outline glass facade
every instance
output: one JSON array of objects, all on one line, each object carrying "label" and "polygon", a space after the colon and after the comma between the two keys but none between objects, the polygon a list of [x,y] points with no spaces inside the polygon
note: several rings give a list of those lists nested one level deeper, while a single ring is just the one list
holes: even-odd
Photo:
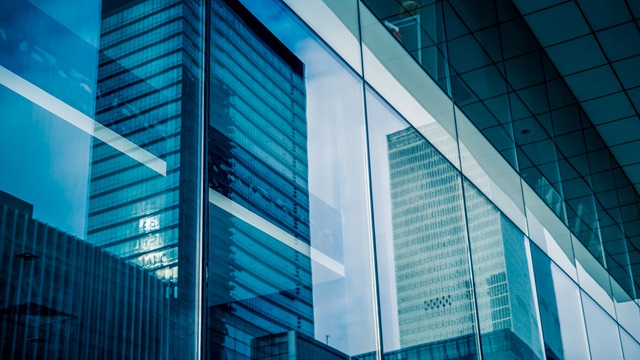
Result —
[{"label": "glass facade", "polygon": [[131,0],[73,1],[11,0],[0,11],[0,227],[0,357],[10,359],[389,359],[635,359],[640,357],[640,194],[637,151],[638,91],[633,65],[640,51],[640,7],[620,0],[605,6],[594,1],[528,3],[523,1],[393,0]]}]

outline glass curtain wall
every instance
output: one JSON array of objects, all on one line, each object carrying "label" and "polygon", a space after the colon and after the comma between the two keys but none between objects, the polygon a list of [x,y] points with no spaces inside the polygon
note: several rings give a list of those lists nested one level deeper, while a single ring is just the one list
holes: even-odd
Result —
[{"label": "glass curtain wall", "polygon": [[[563,141],[555,149],[541,132],[557,137],[565,133],[542,120],[568,110],[582,120],[579,109],[539,104],[539,94],[563,89],[512,75],[525,64],[549,64],[540,49],[515,48],[516,40],[528,38],[513,6],[504,4],[479,11],[489,23],[476,23],[471,16],[476,7],[456,1],[336,0],[105,0],[101,2],[14,0],[0,12],[0,113],[5,120],[0,136],[0,269],[0,343],[2,358],[289,359],[635,359],[640,348],[640,314],[624,248],[630,244],[615,221],[628,216],[605,205],[594,191],[594,179],[576,171],[585,154],[569,158]],[[559,238],[533,198],[542,204],[566,238]],[[602,242],[608,230],[622,241]],[[550,69],[542,78],[557,79]],[[550,163],[536,162],[543,153]],[[582,128],[580,137],[593,133]]]},{"label": "glass curtain wall", "polygon": [[[543,40],[528,27],[544,28],[543,23],[564,23],[562,9],[573,8],[567,3],[551,11],[557,17],[542,21],[541,14],[529,14],[545,5],[530,6],[518,1],[483,0],[471,2],[454,0],[419,1],[381,0],[363,0],[367,7],[385,27],[388,33],[441,88],[482,135],[571,231],[580,242],[599,263],[604,266],[629,296],[634,297],[640,285],[632,270],[637,252],[638,194],[592,123],[602,122],[590,104],[583,104],[595,118],[591,120],[569,88],[581,88],[578,75],[565,80],[562,75],[583,70],[581,62],[567,55],[579,51],[588,41],[578,38],[568,46],[543,47],[556,40],[551,33]],[[628,252],[634,253],[634,260],[627,257]],[[608,16],[616,18],[612,11]]]},{"label": "glass curtain wall", "polygon": [[[206,316],[207,359],[347,359],[352,355],[374,352],[378,347],[378,314],[374,280],[373,251],[370,218],[362,78],[279,1],[248,1],[216,0],[211,2],[210,17],[209,85],[208,158],[209,241]],[[351,11],[355,17],[356,1],[348,1]]]},{"label": "glass curtain wall", "polygon": [[18,0],[3,3],[0,20],[0,110],[3,120],[0,135],[0,217],[0,262],[3,276],[0,291],[0,346],[3,359],[120,358],[158,359],[197,358],[199,353],[200,243],[201,182],[202,122],[201,99],[203,62],[202,32],[204,21],[201,2],[176,0],[148,1],[62,1]]}]

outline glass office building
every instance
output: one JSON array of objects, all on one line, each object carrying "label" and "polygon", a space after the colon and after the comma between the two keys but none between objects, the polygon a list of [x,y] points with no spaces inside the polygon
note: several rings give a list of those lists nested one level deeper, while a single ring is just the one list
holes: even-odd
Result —
[{"label": "glass office building", "polygon": [[636,1],[412,0],[11,0],[2,3],[0,15],[0,344],[2,359],[389,359],[640,359],[640,77],[640,6]]}]

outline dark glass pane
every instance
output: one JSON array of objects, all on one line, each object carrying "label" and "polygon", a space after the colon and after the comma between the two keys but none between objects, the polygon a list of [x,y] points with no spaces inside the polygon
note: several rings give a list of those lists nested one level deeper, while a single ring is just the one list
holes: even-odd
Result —
[{"label": "dark glass pane", "polygon": [[207,323],[207,359],[278,359],[284,357],[346,359],[350,355],[376,352],[376,315],[372,267],[372,243],[369,213],[363,126],[362,81],[302,23],[278,1],[227,1],[215,0],[210,11],[210,107],[208,132],[209,244],[208,261],[209,277],[206,309]]}]

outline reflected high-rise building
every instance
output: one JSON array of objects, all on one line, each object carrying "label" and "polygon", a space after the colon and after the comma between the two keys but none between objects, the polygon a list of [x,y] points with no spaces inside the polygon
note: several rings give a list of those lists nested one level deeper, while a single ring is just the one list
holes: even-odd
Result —
[{"label": "reflected high-rise building", "polygon": [[196,235],[194,202],[189,193],[197,184],[197,163],[198,83],[197,32],[196,3],[182,0],[138,1],[104,0],[102,6],[96,113],[96,136],[93,140],[88,218],[87,241],[150,272],[168,282],[177,283],[179,258],[196,256],[178,249],[190,246]]},{"label": "reflected high-rise building", "polygon": [[462,185],[454,172],[446,171],[450,165],[415,129],[409,128],[387,136],[389,161],[394,253],[400,336],[400,344],[402,348],[475,333],[472,287],[470,281],[463,204],[460,195]]},{"label": "reflected high-rise building", "polygon": [[166,310],[172,322],[162,329],[178,346],[170,346],[167,358],[179,358],[181,349],[195,346],[196,340],[192,335],[193,324],[181,320],[194,317],[197,312],[194,306],[200,285],[198,245],[200,236],[198,188],[200,184],[200,124],[201,64],[199,4],[193,1],[181,0],[140,1],[106,0],[101,3],[101,19],[94,136],[92,142],[86,241],[121,259],[146,271],[162,281],[165,287],[164,295],[169,304]]},{"label": "reflected high-rise building", "polygon": [[255,339],[292,330],[313,337],[314,332],[311,281],[310,238],[305,80],[304,64],[237,1],[213,1],[211,12],[211,105],[209,135],[210,267],[208,341],[211,347],[209,358],[265,358],[256,345]]},{"label": "reflected high-rise building", "polygon": [[[465,344],[459,354],[460,358],[473,357],[475,346],[468,342],[477,331],[476,320],[480,325],[485,354],[498,337],[515,345],[494,349],[529,358],[535,358],[526,344],[534,343],[538,335],[526,333],[532,320],[531,309],[525,309],[527,301],[520,301],[521,293],[529,297],[528,269],[521,267],[526,260],[523,236],[472,186],[465,184],[466,204],[462,200],[462,182],[458,174],[451,171],[452,167],[419,132],[445,132],[441,127],[424,126],[420,131],[410,128],[387,135],[391,186],[392,216],[400,340],[401,348],[421,349],[420,345],[427,345],[432,356],[437,343],[449,340],[456,344]],[[468,173],[483,174],[478,164],[469,163]],[[471,248],[473,259],[469,258],[469,245],[466,225],[472,235]],[[490,192],[489,179],[485,177],[485,182],[476,184]],[[475,285],[476,298],[471,297]],[[473,278],[470,268],[471,260],[473,265]],[[449,146],[457,146],[452,139]],[[514,334],[505,333],[501,330],[508,330]],[[523,339],[517,341],[513,334]],[[467,219],[463,210],[466,205]],[[443,351],[442,358],[447,358]]]}]

